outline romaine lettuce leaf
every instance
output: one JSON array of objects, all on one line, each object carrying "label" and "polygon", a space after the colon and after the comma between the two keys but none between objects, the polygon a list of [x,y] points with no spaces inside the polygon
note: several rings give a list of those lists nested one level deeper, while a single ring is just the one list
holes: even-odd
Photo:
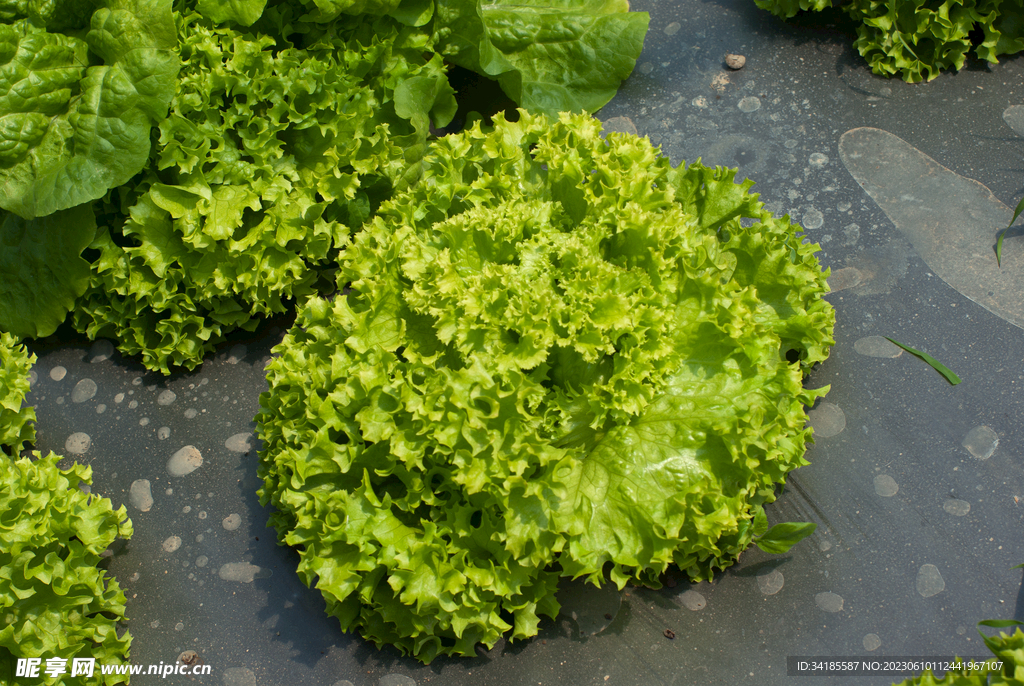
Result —
[{"label": "romaine lettuce leaf", "polygon": [[525,0],[514,2],[498,0],[484,4],[476,0],[437,0],[435,27],[440,49],[453,63],[498,80],[507,95],[530,112],[556,116],[560,112],[595,112],[612,99],[622,81],[630,75],[641,52],[649,21],[648,13],[630,12],[627,0]]},{"label": "romaine lettuce leaf", "polygon": [[76,34],[53,33],[24,18],[0,24],[0,207],[29,220],[103,197],[109,188],[125,183],[145,165],[150,147],[150,129],[164,117],[175,87],[178,64],[171,0],[109,0],[96,6],[83,39]]},{"label": "romaine lettuce leaf", "polygon": [[0,209],[0,273],[5,275],[0,284],[0,329],[25,338],[43,337],[52,334],[65,319],[79,297],[84,293],[89,284],[91,272],[89,263],[80,256],[96,235],[96,224],[90,205],[82,205],[29,221]]}]

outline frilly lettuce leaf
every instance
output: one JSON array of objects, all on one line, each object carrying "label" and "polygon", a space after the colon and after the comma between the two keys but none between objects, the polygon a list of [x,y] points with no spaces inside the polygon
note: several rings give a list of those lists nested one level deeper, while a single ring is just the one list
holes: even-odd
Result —
[{"label": "frilly lettuce leaf", "polygon": [[976,0],[902,0],[898,3],[888,0],[858,0],[856,6],[848,9],[849,14],[863,23],[857,28],[858,37],[854,42],[854,46],[876,74],[893,75],[901,72],[905,81],[913,83],[937,78],[942,69],[961,69],[972,46],[969,35],[976,23],[985,19],[979,14]]},{"label": "frilly lettuce leaf", "polygon": [[[983,658],[961,659],[957,657],[953,661],[964,665],[959,669],[946,671],[942,678],[937,678],[931,669],[924,670],[919,676],[909,678],[893,686],[1013,686],[1024,681],[1024,633],[1018,628],[1014,633],[1000,632],[998,636],[988,636],[979,631],[985,643],[994,657],[987,660]],[[1004,627],[1021,623],[1016,620],[986,620],[978,623],[981,626]]]},{"label": "frilly lettuce leaf", "polygon": [[560,574],[600,581],[609,563],[613,582],[653,582],[673,562],[699,580],[732,563],[753,538],[765,535],[763,507],[788,472],[801,464],[809,436],[804,408],[823,392],[802,388],[803,371],[828,355],[834,318],[813,244],[802,243],[798,228],[765,212],[729,169],[675,168],[644,139],[614,134],[604,139],[596,119],[565,114],[557,122],[522,111],[516,124],[498,117],[492,133],[476,128],[435,141],[424,160],[422,181],[384,204],[343,253],[334,301],[311,297],[268,368],[269,391],[261,396],[261,501],[277,508],[270,518],[282,542],[299,547],[301,578],[319,589],[342,626],[429,661],[440,654],[472,655],[477,642],[490,646],[505,632],[515,640],[535,634],[539,617],[558,613],[553,590]]},{"label": "frilly lettuce leaf", "polygon": [[[16,19],[0,25],[0,207],[29,220],[100,198],[112,187],[125,183],[145,165],[150,147],[150,129],[163,118],[174,91],[178,65],[175,30],[171,12],[171,0],[109,0],[96,6],[84,39],[71,34],[51,33],[29,19],[18,19],[15,12],[4,13]],[[44,12],[43,21],[67,3],[57,3]],[[40,14],[34,5],[23,8],[31,14]]]},{"label": "frilly lettuce leaf", "polygon": [[800,11],[812,10],[817,11],[832,7],[832,0],[754,0],[755,4],[760,8],[766,10],[783,19],[788,19],[793,17]]},{"label": "frilly lettuce leaf", "polygon": [[[973,43],[979,58],[995,63],[1000,55],[1017,53],[1024,49],[1024,4],[1019,0],[854,0],[841,6],[855,22],[860,22],[854,46],[876,74],[887,76],[900,74],[907,83],[936,79],[943,69],[961,70]],[[785,19],[793,17],[801,10],[819,11],[833,5],[831,0],[754,0],[757,6]],[[976,42],[972,40],[972,33],[983,33],[983,40]]]},{"label": "frilly lettuce leaf", "polygon": [[[107,197],[94,247],[99,251],[91,285],[74,313],[74,324],[88,335],[114,337],[125,354],[142,354],[145,366],[168,373],[173,365],[193,368],[232,328],[254,328],[258,317],[279,313],[332,283],[320,273],[331,266],[339,249],[393,188],[413,175],[426,143],[429,107],[446,96],[437,91],[424,112],[400,102],[401,83],[445,79],[440,57],[424,62],[422,49],[394,19],[342,21],[301,49],[278,36],[217,26],[194,12],[181,16],[182,73],[169,116],[159,125],[160,137],[149,168],[131,185]],[[270,10],[260,21],[271,25],[276,17]]]},{"label": "frilly lettuce leaf", "polygon": [[15,337],[7,333],[0,332],[0,450],[7,451],[11,456],[18,457],[25,443],[32,443],[35,438],[35,411],[33,407],[25,405],[24,401],[30,389],[29,371],[36,359]]}]

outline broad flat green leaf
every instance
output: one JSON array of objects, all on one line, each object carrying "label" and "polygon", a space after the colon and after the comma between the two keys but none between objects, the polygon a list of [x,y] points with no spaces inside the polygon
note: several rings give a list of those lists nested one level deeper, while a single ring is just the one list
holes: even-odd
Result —
[{"label": "broad flat green leaf", "polygon": [[198,0],[196,8],[199,13],[216,23],[233,22],[242,26],[249,26],[259,19],[266,5],[266,0]]},{"label": "broad flat green leaf", "polygon": [[164,116],[174,91],[178,67],[176,34],[171,13],[171,0],[110,0],[92,13],[91,24],[83,39],[45,30],[24,19],[0,27],[0,132],[0,207],[29,220],[100,198],[110,188],[124,183],[144,166],[150,150],[150,129]]},{"label": "broad flat green leaf", "polygon": [[454,96],[455,92],[444,75],[440,74],[435,76],[419,76],[404,80],[395,88],[395,111],[399,116],[410,120],[417,129],[429,127],[428,116],[432,121],[433,125],[438,128],[446,126],[456,114],[457,104]]},{"label": "broad flat green leaf", "polygon": [[[616,573],[619,567],[648,567],[659,573],[676,558],[706,564],[724,554],[716,545],[719,538],[738,532],[746,513],[746,503],[766,475],[756,473],[769,454],[756,436],[731,435],[729,444],[715,436],[726,426],[745,426],[745,417],[755,413],[770,423],[776,421],[763,413],[774,413],[771,390],[778,382],[770,371],[761,376],[725,371],[733,366],[726,363],[721,371],[695,364],[699,372],[687,371],[672,379],[665,394],[658,397],[642,415],[627,426],[612,429],[566,478],[569,495],[562,513],[570,533],[571,563],[563,559],[562,566],[575,575],[587,573],[596,582],[606,561],[616,564],[611,578],[621,585],[629,578]],[[783,470],[799,464],[803,443],[787,441],[773,458]],[[788,525],[776,525],[757,541],[780,549],[788,539]],[[736,451],[747,453],[738,459]]]},{"label": "broad flat green leaf", "polygon": [[434,0],[401,0],[398,6],[388,13],[403,24],[414,27],[422,26],[428,23],[434,14]]},{"label": "broad flat green leaf", "polygon": [[648,13],[630,12],[627,0],[523,0],[515,2],[503,0],[482,4],[477,0],[438,0],[435,25],[441,42],[440,48],[456,64],[497,79],[506,94],[528,111],[556,116],[558,112],[595,112],[613,97],[621,82],[630,75],[641,50],[649,21]]},{"label": "broad flat green leaf", "polygon": [[774,525],[762,536],[753,541],[763,551],[773,554],[781,554],[786,552],[794,545],[814,532],[817,524],[811,523],[805,523],[787,522]]},{"label": "broad flat green leaf", "polygon": [[897,341],[891,338],[886,337],[889,341],[926,362],[943,376],[952,386],[961,383],[961,379],[953,372],[933,357],[925,353]]},{"label": "broad flat green leaf", "polygon": [[9,22],[23,18],[30,19],[35,26],[44,27],[51,31],[60,31],[80,28],[88,24],[89,18],[98,4],[92,0],[0,0],[0,21]]},{"label": "broad flat green leaf", "polygon": [[80,256],[96,235],[96,225],[92,207],[87,204],[33,220],[25,220],[12,213],[0,211],[0,274],[4,275],[0,282],[0,329],[25,338],[45,337],[53,333],[74,306],[76,299],[84,293],[90,281],[90,264]]}]

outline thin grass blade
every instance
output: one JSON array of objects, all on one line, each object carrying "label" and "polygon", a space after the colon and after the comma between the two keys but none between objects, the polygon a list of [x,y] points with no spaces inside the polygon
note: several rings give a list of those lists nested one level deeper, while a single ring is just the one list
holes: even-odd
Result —
[{"label": "thin grass blade", "polygon": [[997,266],[1001,266],[1001,254],[1003,242],[1006,234],[1013,224],[1024,210],[1024,197],[1022,197],[1015,210],[1010,223],[1000,234],[997,240],[996,248]]},{"label": "thin grass blade", "polygon": [[899,342],[891,338],[886,337],[889,341],[924,361],[937,371],[952,385],[956,385],[962,382],[957,375],[944,365],[930,355]]}]

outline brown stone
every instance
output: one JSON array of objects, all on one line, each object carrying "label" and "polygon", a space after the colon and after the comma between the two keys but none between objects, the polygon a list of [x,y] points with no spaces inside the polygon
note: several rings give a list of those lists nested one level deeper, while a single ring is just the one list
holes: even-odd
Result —
[{"label": "brown stone", "polygon": [[725,57],[725,64],[731,69],[738,70],[744,67],[746,60],[745,55],[727,54]]}]

